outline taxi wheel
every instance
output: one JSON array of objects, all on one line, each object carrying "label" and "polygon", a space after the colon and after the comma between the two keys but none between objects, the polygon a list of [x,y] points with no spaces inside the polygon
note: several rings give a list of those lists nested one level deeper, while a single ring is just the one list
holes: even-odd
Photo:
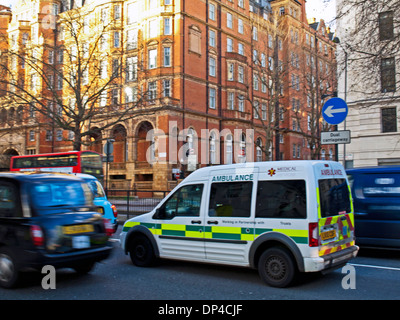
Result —
[{"label": "taxi wheel", "polygon": [[156,259],[153,248],[150,242],[146,236],[138,235],[133,238],[130,242],[129,251],[131,260],[133,264],[137,266],[144,267],[152,266]]},{"label": "taxi wheel", "polygon": [[265,251],[261,256],[259,260],[258,267],[258,271],[261,278],[269,285],[274,287],[278,287],[282,288],[290,285],[294,279],[296,272],[296,268],[292,258],[290,254],[286,249],[282,248],[270,248]]},{"label": "taxi wheel", "polygon": [[0,247],[0,287],[9,288],[11,288],[15,286],[17,282],[19,275],[15,262],[11,253],[6,249],[1,249]]}]

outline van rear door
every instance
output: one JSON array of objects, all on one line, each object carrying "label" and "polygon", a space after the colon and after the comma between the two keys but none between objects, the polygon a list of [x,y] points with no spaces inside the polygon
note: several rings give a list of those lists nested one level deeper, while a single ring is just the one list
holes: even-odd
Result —
[{"label": "van rear door", "polygon": [[354,223],[353,208],[351,198],[351,194],[347,179],[343,168],[339,163],[329,162],[319,164],[315,167],[317,180],[318,217],[319,239],[319,243],[320,247],[319,254],[321,256],[339,251],[348,247],[354,245]]}]

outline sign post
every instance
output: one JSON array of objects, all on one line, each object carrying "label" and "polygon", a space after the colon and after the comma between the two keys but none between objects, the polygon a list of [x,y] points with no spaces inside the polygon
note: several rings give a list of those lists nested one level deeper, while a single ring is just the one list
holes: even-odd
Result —
[{"label": "sign post", "polygon": [[113,155],[112,157],[113,149],[113,143],[116,141],[113,139],[107,139],[106,143],[103,150],[106,155],[106,179],[105,186],[107,196],[108,194],[108,173],[109,163],[110,161],[113,162]]}]

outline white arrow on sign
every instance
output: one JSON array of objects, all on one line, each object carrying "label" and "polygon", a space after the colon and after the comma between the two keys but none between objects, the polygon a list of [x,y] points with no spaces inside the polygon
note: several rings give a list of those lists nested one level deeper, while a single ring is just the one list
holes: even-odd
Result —
[{"label": "white arrow on sign", "polygon": [[346,108],[341,108],[333,109],[334,106],[332,105],[330,106],[328,106],[324,112],[328,117],[334,117],[333,113],[341,113],[346,112]]}]

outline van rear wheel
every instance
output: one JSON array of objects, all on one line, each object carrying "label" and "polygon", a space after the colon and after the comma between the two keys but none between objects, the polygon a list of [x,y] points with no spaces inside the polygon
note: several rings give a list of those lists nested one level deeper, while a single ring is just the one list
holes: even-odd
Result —
[{"label": "van rear wheel", "polygon": [[278,287],[282,288],[290,285],[294,279],[296,272],[296,268],[293,259],[290,254],[286,249],[282,248],[270,248],[265,251],[261,256],[258,263],[258,271],[260,276],[264,282],[273,287]]}]

